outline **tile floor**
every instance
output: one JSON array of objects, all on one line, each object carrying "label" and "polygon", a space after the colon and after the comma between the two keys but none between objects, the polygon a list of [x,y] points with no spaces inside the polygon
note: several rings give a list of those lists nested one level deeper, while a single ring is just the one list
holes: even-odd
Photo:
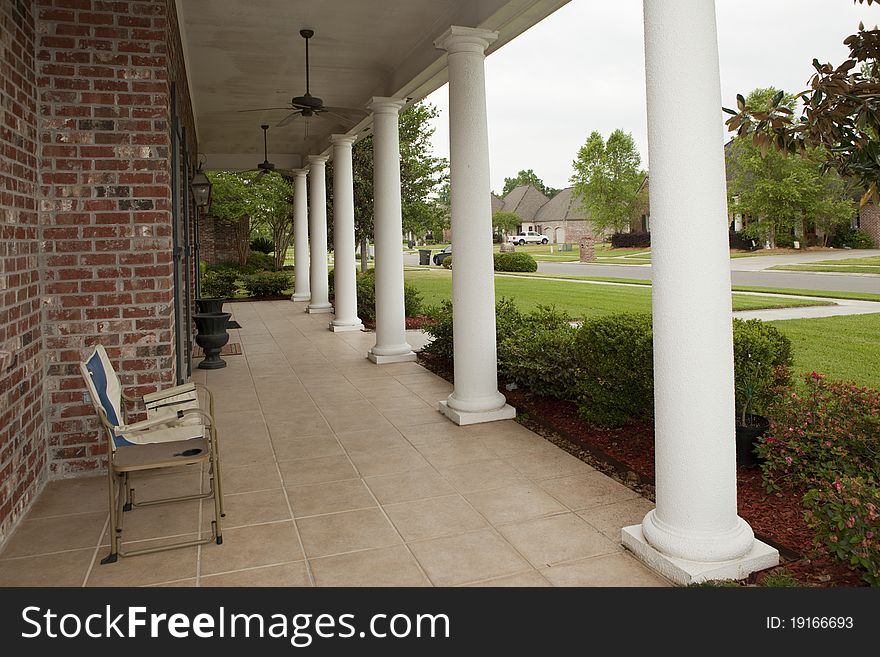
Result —
[{"label": "tile floor", "polygon": [[[512,421],[458,428],[434,410],[452,387],[414,362],[376,366],[363,357],[375,339],[369,332],[333,333],[327,330],[329,315],[308,315],[300,302],[228,303],[243,328],[231,334],[243,346],[243,355],[226,357],[227,368],[214,371],[195,370],[194,378],[207,384],[215,396],[221,443],[226,509],[224,542],[128,558],[107,566],[98,563],[107,551],[106,479],[102,477],[50,482],[0,554],[0,585],[171,586],[665,586],[669,583],[643,566],[619,545],[620,527],[640,522],[651,503]],[[126,515],[125,538],[142,546],[206,532],[212,502],[192,502],[140,509]],[[144,476],[134,483],[140,500],[161,492],[197,489],[203,477],[197,471]]]}]

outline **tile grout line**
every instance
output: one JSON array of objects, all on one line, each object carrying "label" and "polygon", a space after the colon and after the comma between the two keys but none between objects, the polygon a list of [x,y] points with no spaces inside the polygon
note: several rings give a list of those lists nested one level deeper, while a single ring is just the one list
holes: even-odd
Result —
[{"label": "tile grout line", "polygon": [[83,579],[81,587],[85,587],[90,577],[95,564],[95,562],[102,547],[102,539],[104,534],[109,530],[110,518],[109,512],[108,512],[103,526],[97,540],[97,544],[93,552],[90,562]]}]

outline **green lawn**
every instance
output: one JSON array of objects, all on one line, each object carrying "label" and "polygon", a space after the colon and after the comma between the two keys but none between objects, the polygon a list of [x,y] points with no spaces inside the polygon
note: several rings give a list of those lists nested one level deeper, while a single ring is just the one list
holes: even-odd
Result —
[{"label": "green lawn", "polygon": [[779,265],[769,268],[775,270],[800,271],[815,272],[856,273],[880,274],[880,266],[876,266],[866,265],[862,266],[852,265],[830,265],[808,264],[796,264],[794,265]]},{"label": "green lawn", "polygon": [[794,370],[798,376],[802,373],[816,371],[835,379],[854,380],[858,385],[880,388],[880,313],[874,314],[780,321],[771,322],[791,339],[795,361]]},{"label": "green lawn", "polygon": [[839,264],[846,265],[850,264],[855,265],[876,265],[880,266],[880,256],[867,256],[869,257],[855,258],[849,258],[834,260],[819,261],[811,264]]},{"label": "green lawn", "polygon": [[[523,310],[531,310],[540,305],[553,305],[576,318],[584,318],[619,312],[651,312],[651,289],[645,286],[593,285],[539,279],[525,280],[521,277],[495,276],[495,298],[507,297],[514,299]],[[407,270],[405,279],[419,289],[426,304],[430,306],[451,298],[451,271],[421,271]],[[739,295],[733,295],[733,305],[735,310],[804,306],[817,304],[803,300]]]}]

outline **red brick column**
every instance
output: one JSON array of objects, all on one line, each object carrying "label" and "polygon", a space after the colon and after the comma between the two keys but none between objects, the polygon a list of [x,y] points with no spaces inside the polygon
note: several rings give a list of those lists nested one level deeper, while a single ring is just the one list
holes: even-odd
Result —
[{"label": "red brick column", "polygon": [[873,238],[875,247],[880,247],[880,206],[874,203],[868,203],[860,208],[859,219],[860,229],[867,233]]},{"label": "red brick column", "polygon": [[0,82],[4,93],[0,113],[0,261],[0,543],[45,481],[46,443],[43,403],[44,360],[42,350],[39,255],[40,234],[37,209],[37,112],[34,61],[35,24],[30,0],[0,2]]},{"label": "red brick column", "polygon": [[37,66],[41,123],[41,220],[45,243],[43,300],[45,316],[50,462],[51,472],[58,477],[99,467],[106,449],[77,366],[95,342],[104,343],[125,385],[144,392],[174,381],[173,286],[170,192],[170,146],[169,31],[176,40],[176,28],[169,28],[167,0],[35,0],[38,12]]},{"label": "red brick column", "polygon": [[590,235],[583,235],[580,240],[580,262],[593,262],[595,259],[595,239]]}]

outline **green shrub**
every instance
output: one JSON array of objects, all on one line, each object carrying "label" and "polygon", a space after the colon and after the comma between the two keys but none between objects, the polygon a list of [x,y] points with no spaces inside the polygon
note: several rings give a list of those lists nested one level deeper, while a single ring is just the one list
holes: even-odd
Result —
[{"label": "green shrub", "polygon": [[838,560],[865,571],[863,577],[871,586],[880,586],[880,488],[875,481],[868,480],[863,477],[842,477],[832,482],[826,482],[807,492],[803,501],[807,510],[806,523],[816,531],[816,542],[823,545]]},{"label": "green shrub", "polygon": [[425,332],[433,339],[421,351],[449,362],[453,361],[453,334],[452,303],[448,300],[444,300],[439,306],[428,309],[428,314],[432,321],[425,328]]},{"label": "green shrub", "polygon": [[235,296],[238,286],[239,272],[235,269],[223,267],[216,268],[207,270],[201,280],[201,295],[206,298],[215,297],[229,298]]},{"label": "green shrub", "polygon": [[606,426],[619,426],[631,420],[647,420],[653,416],[653,364],[651,315],[647,314],[625,314],[612,315],[586,320],[577,332],[575,345],[579,375],[578,402],[580,414],[593,423]]},{"label": "green shrub", "polygon": [[559,399],[572,399],[576,394],[577,373],[575,348],[577,329],[573,327],[569,316],[550,307],[542,306],[530,314],[518,317],[511,315],[509,321],[501,321],[502,326],[498,333],[498,368],[500,377],[525,387],[537,394]]},{"label": "green shrub", "polygon": [[494,253],[494,268],[496,271],[509,272],[535,272],[537,269],[537,262],[530,254],[521,252],[514,252],[510,253]]},{"label": "green shrub", "polygon": [[874,240],[869,234],[862,230],[848,226],[847,227],[838,229],[834,234],[831,240],[831,246],[838,248],[867,249],[875,248]]},{"label": "green shrub", "polygon": [[250,248],[252,252],[257,252],[265,254],[270,254],[274,252],[274,241],[269,237],[261,235],[257,235],[250,240]]},{"label": "green shrub", "polygon": [[[358,315],[363,320],[374,321],[376,317],[375,302],[375,269],[370,269],[365,272],[358,272],[356,278],[357,303]],[[404,297],[405,313],[407,317],[419,315],[422,311],[422,297],[418,289],[404,281]]]},{"label": "green shrub", "polygon": [[292,285],[292,277],[286,272],[272,272],[265,271],[247,275],[242,277],[243,286],[250,296],[259,298],[279,296]]},{"label": "green shrub", "polygon": [[806,387],[804,392],[790,391],[769,409],[770,429],[758,442],[757,452],[764,460],[762,467],[764,482],[772,490],[786,484],[798,490],[804,490],[815,485],[824,486],[844,476],[855,477],[864,476],[880,482],[880,390],[872,388],[860,388],[848,382],[830,382],[814,372],[805,377]]},{"label": "green shrub", "polygon": [[274,257],[265,253],[255,251],[251,251],[248,255],[246,264],[244,268],[247,270],[246,273],[255,273],[261,271],[274,271],[275,267]]},{"label": "green shrub", "polygon": [[733,319],[734,365],[736,384],[736,408],[740,419],[743,415],[762,414],[778,393],[780,387],[790,384],[790,370],[793,360],[790,340],[775,327],[756,319],[746,321]]},{"label": "green shrub", "polygon": [[452,269],[452,256],[448,256],[443,259],[442,263],[441,263],[443,268],[448,269]]}]

